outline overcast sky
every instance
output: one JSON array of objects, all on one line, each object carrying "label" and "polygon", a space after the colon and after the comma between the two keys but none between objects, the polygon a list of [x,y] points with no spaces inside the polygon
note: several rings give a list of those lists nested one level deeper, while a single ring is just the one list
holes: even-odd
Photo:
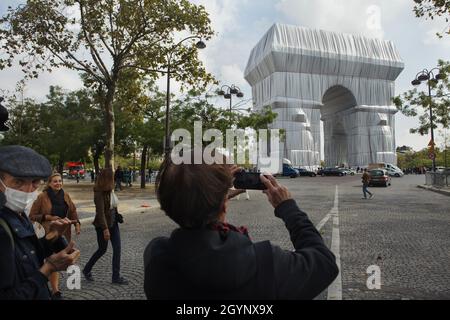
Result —
[{"label": "overcast sky", "polygon": [[[396,95],[412,88],[410,82],[421,69],[435,67],[438,59],[450,60],[450,37],[439,39],[435,36],[435,32],[442,32],[446,25],[444,20],[433,21],[416,18],[412,11],[414,0],[191,0],[191,2],[204,5],[209,13],[213,28],[217,34],[213,39],[207,42],[207,48],[201,51],[200,57],[204,62],[209,72],[213,73],[222,84],[236,84],[245,92],[245,98],[251,98],[251,88],[242,76],[251,50],[273,23],[284,23],[338,32],[342,32],[380,38],[393,41],[397,48],[405,64],[405,68],[396,81]],[[39,79],[28,82],[24,96],[41,100],[47,95],[49,85],[59,85],[67,89],[75,89],[82,86],[77,73],[62,69],[49,74],[44,74]],[[424,148],[428,144],[429,136],[411,135],[408,129],[417,124],[419,120],[404,117],[397,112],[396,119],[396,146],[408,145],[417,150]],[[23,76],[18,67],[0,71],[0,90],[13,90],[15,82]],[[5,13],[8,5],[14,6],[25,1],[0,0],[0,14]],[[216,100],[216,104],[225,107],[229,104],[222,98]],[[165,91],[165,81],[159,81],[160,89]],[[178,88],[177,84],[172,84],[174,91]],[[421,90],[427,89],[422,85]]]}]

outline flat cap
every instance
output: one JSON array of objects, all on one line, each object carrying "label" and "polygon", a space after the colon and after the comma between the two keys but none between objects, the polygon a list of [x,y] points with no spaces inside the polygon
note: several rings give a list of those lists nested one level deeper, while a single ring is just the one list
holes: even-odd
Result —
[{"label": "flat cap", "polygon": [[0,147],[0,171],[5,172],[15,177],[22,178],[46,178],[50,176],[52,172],[50,163],[46,158],[32,149],[26,147],[15,145],[11,145],[9,146],[4,146]]}]

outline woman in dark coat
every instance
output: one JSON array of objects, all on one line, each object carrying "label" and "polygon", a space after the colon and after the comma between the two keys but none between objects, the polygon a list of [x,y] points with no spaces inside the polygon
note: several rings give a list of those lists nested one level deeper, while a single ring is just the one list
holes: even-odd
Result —
[{"label": "woman in dark coat", "polygon": [[275,216],[283,220],[289,233],[295,251],[284,250],[268,241],[252,242],[245,227],[234,227],[225,220],[228,210],[229,195],[233,174],[237,169],[222,165],[192,164],[183,164],[177,165],[166,159],[161,168],[156,187],[157,196],[163,211],[180,226],[167,237],[159,237],[152,240],[147,247],[144,254],[144,289],[148,299],[243,299],[247,300],[262,299],[312,299],[323,291],[337,276],[339,271],[333,253],[328,249],[319,233],[305,213],[301,211],[287,189],[279,184],[273,176],[261,176],[261,180],[268,189],[264,191],[275,210]]},{"label": "woman in dark coat", "polygon": [[98,249],[92,256],[82,271],[87,281],[94,281],[91,271],[96,262],[106,253],[109,239],[111,241],[113,249],[112,283],[117,284],[128,284],[127,280],[120,275],[121,244],[119,227],[117,219],[117,198],[114,194],[114,176],[111,168],[105,168],[98,175],[94,188],[94,199],[96,210],[95,218],[93,223],[97,234]]}]

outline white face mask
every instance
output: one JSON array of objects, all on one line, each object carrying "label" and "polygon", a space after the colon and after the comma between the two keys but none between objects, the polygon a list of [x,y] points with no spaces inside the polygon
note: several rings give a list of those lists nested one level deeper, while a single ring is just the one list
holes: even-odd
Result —
[{"label": "white face mask", "polygon": [[31,208],[32,204],[38,195],[38,191],[30,192],[25,192],[13,189],[6,186],[0,178],[0,181],[5,189],[4,194],[6,198],[6,202],[4,206],[16,212],[20,213],[25,212],[25,208]]}]

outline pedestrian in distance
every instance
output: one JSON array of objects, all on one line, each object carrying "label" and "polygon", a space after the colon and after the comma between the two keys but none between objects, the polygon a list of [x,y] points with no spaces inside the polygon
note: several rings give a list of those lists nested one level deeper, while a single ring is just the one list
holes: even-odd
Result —
[{"label": "pedestrian in distance", "polygon": [[98,260],[106,253],[109,241],[111,241],[113,250],[112,265],[112,284],[128,284],[127,280],[121,276],[120,272],[121,256],[121,242],[119,226],[118,224],[123,222],[122,217],[118,212],[118,199],[114,192],[114,176],[111,168],[105,168],[98,175],[94,188],[94,200],[96,213],[93,224],[95,228],[97,236],[98,249],[91,257],[83,269],[83,273],[87,281],[95,281],[91,271]]},{"label": "pedestrian in distance", "polygon": [[[80,233],[81,225],[78,217],[76,208],[68,193],[63,190],[62,176],[58,173],[54,173],[47,179],[47,184],[42,193],[41,192],[33,204],[30,211],[29,217],[31,221],[36,221],[43,225],[47,233],[49,231],[48,227],[51,222],[57,220],[67,218],[72,221],[76,221],[75,227],[75,231],[78,236]],[[59,289],[59,272],[53,272],[50,277],[50,281],[53,300],[62,300],[62,295]],[[69,243],[72,237],[71,228],[69,227],[63,235],[63,241]]]},{"label": "pedestrian in distance", "polygon": [[372,193],[367,189],[369,185],[370,179],[370,175],[365,167],[362,177],[362,185],[363,195],[364,195],[363,199],[367,199],[367,192],[369,195],[370,199],[373,198],[373,193]]},{"label": "pedestrian in distance", "polygon": [[117,191],[122,190],[122,186],[121,184],[123,180],[124,176],[123,170],[122,170],[120,166],[118,166],[114,174],[115,186],[114,190]]},{"label": "pedestrian in distance", "polygon": [[156,183],[157,197],[162,209],[179,227],[172,232],[169,237],[157,237],[150,242],[144,253],[144,290],[148,299],[199,299],[204,300],[235,299],[312,299],[322,292],[337,276],[339,271],[333,254],[326,246],[320,234],[304,212],[300,210],[287,188],[279,184],[273,176],[261,176],[261,180],[267,188],[264,192],[274,209],[275,216],[283,220],[290,235],[295,251],[282,249],[268,241],[254,242],[250,239],[247,228],[234,226],[226,221],[229,205],[229,192],[234,174],[241,169],[218,164],[175,164],[167,157],[161,166]]},{"label": "pedestrian in distance", "polygon": [[34,226],[25,213],[25,209],[36,199],[42,179],[47,179],[51,174],[51,166],[47,159],[32,149],[21,146],[5,146],[0,148],[0,300],[51,300],[51,294],[47,284],[51,274],[58,271],[66,271],[68,267],[74,264],[79,257],[80,253],[74,246],[74,242],[70,242],[68,247],[61,237],[73,223],[67,218],[51,221],[48,227],[48,232],[35,222]]},{"label": "pedestrian in distance", "polygon": [[95,171],[93,170],[92,169],[90,174],[91,176],[91,183],[94,183],[95,181]]}]

